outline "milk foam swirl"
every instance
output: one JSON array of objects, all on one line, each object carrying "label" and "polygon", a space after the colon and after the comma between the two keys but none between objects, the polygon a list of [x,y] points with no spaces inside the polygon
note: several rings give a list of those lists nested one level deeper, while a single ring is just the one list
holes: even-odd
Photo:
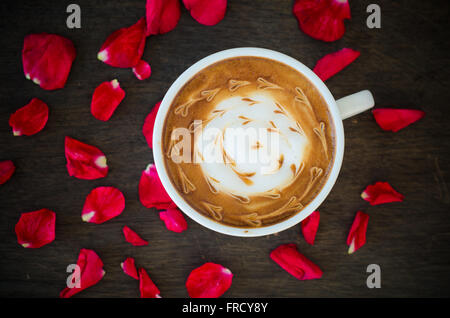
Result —
[{"label": "milk foam swirl", "polygon": [[[277,198],[277,192],[294,181],[301,166],[305,153],[305,149],[309,142],[301,127],[300,123],[292,119],[287,110],[268,93],[255,92],[245,96],[234,96],[223,100],[214,107],[202,128],[201,133],[196,135],[194,150],[211,191],[221,191],[234,196],[244,203],[253,195],[263,195],[268,197]],[[268,83],[262,82],[263,87],[269,87]]]}]

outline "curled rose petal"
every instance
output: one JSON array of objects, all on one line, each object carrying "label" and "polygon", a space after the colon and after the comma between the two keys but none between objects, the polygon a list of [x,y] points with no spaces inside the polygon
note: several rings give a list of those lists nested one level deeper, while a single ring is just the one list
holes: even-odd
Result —
[{"label": "curled rose petal", "polygon": [[232,279],[233,275],[231,271],[219,264],[208,262],[192,271],[188,277],[186,282],[186,286],[188,293],[191,298],[217,298],[223,295],[230,287],[232,283]]},{"label": "curled rose petal", "polygon": [[153,130],[157,113],[159,109],[161,102],[160,100],[153,108],[149,114],[147,116],[144,123],[143,130],[143,134],[147,142],[149,147],[152,149],[153,143]]},{"label": "curled rose petal", "polygon": [[77,263],[79,270],[80,276],[77,282],[77,275],[73,275],[72,280],[72,288],[66,287],[60,294],[60,298],[69,298],[85,289],[94,285],[98,283],[102,279],[106,272],[103,269],[103,262],[95,252],[95,251],[88,249],[81,249],[78,258]]},{"label": "curled rose petal", "polygon": [[191,16],[198,22],[204,25],[212,26],[220,22],[224,17],[226,12],[227,4],[227,0],[183,0],[184,5],[186,9],[190,11]]},{"label": "curled rose petal", "polygon": [[10,160],[3,160],[5,161],[0,161],[0,185],[5,183],[5,182],[9,180],[14,173],[16,168],[15,167],[14,163]]},{"label": "curled rose petal", "polygon": [[169,32],[175,28],[180,18],[181,13],[179,0],[146,0],[146,19],[147,25],[146,34],[147,36],[151,35],[162,34]]},{"label": "curled rose petal", "polygon": [[139,280],[140,286],[139,286],[141,297],[142,298],[161,298],[159,289],[157,287],[150,278],[144,268],[139,268]]},{"label": "curled rose petal", "polygon": [[351,254],[353,253],[365,244],[366,240],[366,234],[369,217],[369,215],[363,212],[358,211],[356,215],[354,220],[347,238],[347,244],[349,247],[348,253]]},{"label": "curled rose petal", "polygon": [[371,111],[378,125],[384,130],[396,132],[402,129],[419,120],[425,116],[425,112],[419,110],[407,109],[378,108]]},{"label": "curled rose petal", "polygon": [[49,111],[47,104],[37,98],[33,98],[28,104],[19,109],[14,113],[10,117],[9,121],[9,125],[12,127],[13,135],[16,136],[26,135],[29,136],[37,133],[43,129],[47,123]]},{"label": "curled rose petal", "polygon": [[56,215],[54,212],[47,209],[42,209],[32,212],[22,213],[20,218],[15,227],[18,243],[26,248],[38,248],[52,242],[55,238],[55,223]]},{"label": "curled rose petal", "polygon": [[94,117],[100,120],[105,121],[109,120],[112,115],[125,96],[125,92],[120,86],[120,84],[117,79],[115,79],[109,82],[104,82],[97,87],[94,92],[91,103],[91,112]]},{"label": "curled rose petal", "polygon": [[303,235],[305,239],[308,244],[313,245],[318,228],[319,227],[320,215],[319,211],[314,211],[313,213],[301,222],[301,227]]},{"label": "curled rose petal", "polygon": [[139,279],[137,270],[135,265],[135,261],[134,258],[128,257],[125,261],[121,263],[121,268],[123,269],[124,273],[136,279],[137,280]]},{"label": "curled rose petal", "polygon": [[180,233],[187,229],[187,223],[182,213],[180,212],[176,206],[172,207],[171,207],[166,210],[159,213],[160,217],[160,219],[164,221],[167,229],[174,232]]},{"label": "curled rose petal", "polygon": [[149,164],[146,169],[142,173],[139,185],[139,194],[140,200],[143,205],[148,208],[154,207],[158,209],[166,209],[172,207],[174,204],[169,196],[165,190],[161,182],[157,173],[156,168],[153,164]]},{"label": "curled rose petal", "polygon": [[91,145],[86,144],[67,136],[65,137],[65,155],[67,163],[66,165],[69,175],[77,178],[90,180],[105,177],[108,172],[108,168],[105,155],[97,148]]},{"label": "curled rose petal", "polygon": [[345,31],[344,19],[350,19],[350,9],[348,0],[296,0],[293,8],[293,12],[298,21],[300,29],[308,35],[316,39],[328,42],[334,41],[340,39],[343,35]]},{"label": "curled rose petal", "polygon": [[151,73],[151,68],[149,64],[146,61],[140,60],[138,64],[134,67],[132,69],[133,72],[136,77],[140,80],[144,80],[150,77]]},{"label": "curled rose petal", "polygon": [[97,58],[101,61],[113,67],[127,68],[134,67],[140,61],[144,50],[146,37],[145,33],[146,29],[146,23],[145,18],[141,18],[137,23],[129,27],[120,29],[112,33],[106,40],[98,53]]},{"label": "curled rose petal", "polygon": [[404,196],[398,192],[393,189],[389,183],[385,182],[376,182],[375,184],[367,186],[367,187],[361,194],[362,199],[366,200],[372,205],[377,205],[385,203],[398,202],[403,202]]},{"label": "curled rose petal", "polygon": [[275,262],[290,274],[300,280],[306,280],[317,279],[321,278],[323,273],[321,269],[315,264],[308,259],[303,255],[299,253],[295,244],[285,244],[281,245],[271,252],[270,257]]},{"label": "curled rose petal", "polygon": [[137,233],[132,230],[127,226],[124,226],[123,229],[123,233],[127,242],[131,243],[134,246],[144,246],[148,245],[148,241],[145,240],[140,237]]},{"label": "curled rose petal", "polygon": [[121,191],[116,188],[112,187],[97,187],[90,192],[87,197],[81,214],[82,220],[86,222],[100,224],[113,218],[121,214],[125,207],[125,199]]},{"label": "curled rose petal", "polygon": [[348,48],[344,48],[339,51],[326,55],[319,60],[313,70],[321,79],[323,81],[325,81],[336,74],[342,70],[354,61],[360,54],[360,52]]},{"label": "curled rose petal", "polygon": [[31,80],[42,88],[48,90],[58,89],[64,87],[70,71],[72,63],[77,55],[72,41],[59,35],[43,33],[40,34],[30,34],[25,37],[22,52],[22,58],[24,73],[26,78]]}]

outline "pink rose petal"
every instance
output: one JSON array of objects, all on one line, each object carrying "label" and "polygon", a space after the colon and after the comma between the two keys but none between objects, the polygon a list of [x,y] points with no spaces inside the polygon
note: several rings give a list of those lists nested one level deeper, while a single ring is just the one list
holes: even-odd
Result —
[{"label": "pink rose petal", "polygon": [[113,218],[121,214],[125,207],[125,199],[121,191],[116,188],[112,187],[97,187],[91,191],[87,197],[83,208],[82,215],[82,220],[86,222],[100,224]]},{"label": "pink rose petal", "polygon": [[150,77],[151,73],[151,68],[149,64],[145,61],[141,60],[137,65],[132,68],[132,70],[136,77],[140,80],[144,80]]},{"label": "pink rose petal", "polygon": [[154,207],[158,209],[166,209],[173,206],[173,202],[165,190],[161,182],[157,173],[156,168],[153,164],[149,164],[146,169],[142,173],[141,178],[139,184],[139,194],[140,200],[143,205],[148,208]]},{"label": "pink rose petal", "polygon": [[69,175],[81,179],[91,180],[105,177],[108,172],[108,166],[106,162],[106,155],[96,147],[79,141],[67,136],[65,137],[65,155],[67,163],[66,165]]},{"label": "pink rose petal", "polygon": [[271,252],[270,257],[275,262],[290,274],[300,280],[305,280],[318,279],[322,277],[323,273],[321,269],[315,264],[300,253],[299,253],[295,244],[285,244],[280,246]]},{"label": "pink rose petal", "polygon": [[115,79],[109,82],[104,82],[99,85],[94,91],[91,103],[91,113],[96,119],[104,121],[108,121],[115,111],[118,106],[125,97],[125,92],[120,86],[119,82]]},{"label": "pink rose petal", "polygon": [[31,212],[23,213],[15,227],[16,236],[19,244],[26,248],[38,248],[50,243],[55,240],[55,223],[56,215],[54,212],[47,209],[43,209]]},{"label": "pink rose petal", "polygon": [[28,104],[19,109],[11,115],[9,120],[9,124],[12,128],[13,134],[15,136],[19,136],[24,135],[28,136],[36,134],[44,128],[47,122],[49,113],[49,109],[46,103],[37,98],[33,98]]},{"label": "pink rose petal", "polygon": [[316,39],[328,42],[339,40],[344,34],[345,30],[344,19],[350,19],[350,9],[348,0],[296,0],[293,7],[293,12],[298,21],[300,29],[308,35]]},{"label": "pink rose petal", "polygon": [[45,90],[54,90],[64,87],[71,69],[72,63],[76,56],[75,48],[71,40],[58,35],[52,34],[43,33],[39,34],[30,34],[25,37],[22,52],[22,58],[24,73],[27,79],[31,80]]},{"label": "pink rose petal", "polygon": [[137,233],[132,230],[127,226],[124,226],[123,229],[123,233],[127,242],[128,242],[134,246],[144,246],[148,245],[148,241],[145,240],[140,237]]},{"label": "pink rose petal", "polygon": [[123,269],[124,273],[137,280],[139,280],[138,272],[137,271],[134,258],[130,257],[128,257],[125,261],[121,263],[121,268]]},{"label": "pink rose petal", "polygon": [[402,194],[394,190],[390,184],[386,182],[376,182],[375,184],[367,186],[367,188],[362,192],[361,197],[372,205],[377,205],[386,203],[397,202],[402,202],[404,198]]},{"label": "pink rose petal", "polygon": [[192,17],[198,22],[204,25],[212,26],[220,22],[224,17],[226,12],[227,4],[227,0],[182,0],[187,10],[189,10]]},{"label": "pink rose petal", "polygon": [[425,112],[419,110],[407,109],[380,108],[372,110],[373,115],[378,125],[384,130],[396,132],[404,128],[421,119],[425,116]]},{"label": "pink rose petal", "polygon": [[95,252],[95,251],[87,249],[81,249],[78,257],[77,264],[79,267],[81,276],[79,282],[80,286],[76,288],[75,274],[73,278],[74,287],[71,288],[67,287],[60,293],[60,298],[69,298],[85,289],[94,285],[98,283],[102,279],[106,272],[103,269],[103,262]]},{"label": "pink rose petal", "polygon": [[160,217],[160,219],[164,221],[167,229],[174,232],[180,233],[186,230],[187,228],[187,223],[183,215],[176,206],[172,207],[171,207],[166,210],[159,213]]},{"label": "pink rose petal", "polygon": [[339,72],[352,63],[355,59],[359,57],[360,52],[354,50],[349,48],[344,48],[339,51],[332,53],[326,55],[319,60],[313,70],[321,79],[323,81],[325,81]]},{"label": "pink rose petal", "polygon": [[347,244],[349,247],[348,253],[351,254],[353,253],[365,244],[366,240],[367,224],[368,226],[369,215],[359,210],[356,215],[354,220],[347,238]]},{"label": "pink rose petal", "polygon": [[146,34],[147,36],[151,35],[162,34],[169,32],[175,28],[180,18],[181,13],[179,0],[146,0],[146,19],[147,25]]},{"label": "pink rose petal", "polygon": [[233,275],[231,271],[219,264],[209,262],[193,270],[188,277],[186,282],[186,286],[188,293],[191,298],[217,298],[221,296],[231,287]]},{"label": "pink rose petal", "polygon": [[139,279],[140,285],[139,289],[140,289],[141,298],[161,298],[159,289],[157,287],[150,278],[144,268],[140,268],[139,271]]},{"label": "pink rose petal", "polygon": [[301,222],[301,227],[303,235],[305,239],[308,244],[313,245],[318,228],[319,227],[320,215],[319,211],[314,211],[313,213]]},{"label": "pink rose petal", "polygon": [[0,161],[0,185],[4,184],[5,182],[9,180],[14,173],[16,168],[15,167],[14,163],[10,160],[3,160],[5,161]]},{"label": "pink rose petal", "polygon": [[126,68],[133,67],[138,64],[141,59],[145,47],[146,37],[146,22],[145,18],[141,18],[137,23],[129,27],[119,29],[111,34],[106,40],[98,53],[97,58],[101,61],[113,67]]},{"label": "pink rose petal", "polygon": [[158,111],[161,104],[161,101],[157,102],[151,111],[147,116],[143,127],[143,134],[147,142],[148,146],[152,149],[153,145],[153,132],[156,116]]}]

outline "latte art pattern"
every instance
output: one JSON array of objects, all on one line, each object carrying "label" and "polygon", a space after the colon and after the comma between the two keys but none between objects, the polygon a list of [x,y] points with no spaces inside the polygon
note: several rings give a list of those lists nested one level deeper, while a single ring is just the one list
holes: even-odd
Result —
[{"label": "latte art pattern", "polygon": [[230,92],[233,92],[239,88],[243,86],[249,85],[251,83],[247,81],[232,80],[234,79],[230,80],[229,80],[228,84],[228,88]]},{"label": "latte art pattern", "polygon": [[[250,197],[283,188],[294,180],[294,176],[291,170],[292,165],[298,167],[302,164],[305,148],[308,143],[307,137],[297,131],[293,131],[288,127],[296,127],[297,124],[286,111],[278,112],[281,105],[268,95],[257,93],[247,96],[237,96],[226,99],[217,104],[207,119],[208,123],[198,135],[193,147],[200,153],[200,164],[203,173],[210,181],[216,190],[233,195],[245,198],[246,203],[250,202]],[[220,115],[216,115],[216,110],[221,110]]]},{"label": "latte art pattern", "polygon": [[188,115],[189,109],[192,105],[200,101],[205,100],[208,102],[212,101],[217,93],[220,91],[220,87],[215,89],[209,90],[205,90],[200,92],[200,96],[196,98],[194,98],[175,108],[174,112],[178,115],[185,117]]},{"label": "latte art pattern", "polygon": [[[324,102],[309,82],[292,69],[288,69],[280,63],[260,58],[249,57],[246,61],[237,60],[235,69],[212,65],[204,70],[197,81],[195,76],[181,91],[171,106],[173,110],[166,119],[165,126],[164,146],[166,153],[166,164],[173,183],[189,204],[207,216],[217,221],[239,226],[259,227],[267,225],[297,213],[309,203],[320,188],[332,159],[332,130]],[[267,71],[267,63],[281,77],[250,72],[244,76],[225,78],[240,69],[237,65]]]}]

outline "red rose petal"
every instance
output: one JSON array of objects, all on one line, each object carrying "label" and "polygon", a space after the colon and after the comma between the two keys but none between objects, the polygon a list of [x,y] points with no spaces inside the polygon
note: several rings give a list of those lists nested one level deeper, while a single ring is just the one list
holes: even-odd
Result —
[{"label": "red rose petal", "polygon": [[58,35],[52,34],[42,33],[40,34],[30,34],[25,37],[22,52],[22,58],[24,73],[26,78],[31,80],[42,88],[48,90],[58,89],[64,87],[70,71],[72,63],[76,56],[75,48],[71,40]]},{"label": "red rose petal", "polygon": [[22,213],[20,218],[15,227],[18,243],[26,248],[38,248],[52,242],[55,238],[55,223],[56,215],[54,212],[47,209],[42,209],[32,212]]},{"label": "red rose petal", "polygon": [[162,34],[169,32],[175,28],[180,18],[181,13],[179,0],[146,0],[146,19],[147,25],[146,34],[147,36],[151,35]]},{"label": "red rose petal", "polygon": [[349,247],[348,253],[351,254],[357,250],[365,244],[366,240],[366,234],[369,217],[369,215],[363,212],[358,211],[356,215],[354,220],[347,238],[347,244]]},{"label": "red rose petal", "polygon": [[115,79],[109,82],[104,82],[99,85],[94,91],[91,103],[91,112],[93,116],[97,119],[104,121],[108,121],[118,106],[125,96],[125,92],[120,86],[119,82]]},{"label": "red rose petal", "polygon": [[377,205],[385,203],[398,202],[403,202],[404,196],[392,188],[389,183],[385,182],[376,182],[375,184],[367,186],[367,188],[362,192],[361,197],[372,205]]},{"label": "red rose petal", "polygon": [[220,22],[224,18],[226,11],[227,4],[227,0],[183,0],[184,5],[186,9],[190,11],[191,16],[198,22],[204,25],[212,26]]},{"label": "red rose petal", "polygon": [[425,116],[425,112],[419,110],[407,109],[399,109],[381,108],[371,110],[377,123],[383,130],[386,130],[396,132],[419,120]]},{"label": "red rose petal", "polygon": [[[102,279],[106,272],[103,269],[103,262],[99,257],[93,250],[85,249],[81,249],[78,257],[77,264],[80,268],[80,272],[81,276],[79,282],[81,287],[77,288],[76,286],[72,288],[66,287],[60,294],[60,298],[69,298],[85,289],[94,285],[98,283]],[[73,281],[75,283],[75,276]]]},{"label": "red rose petal", "polygon": [[90,192],[87,197],[81,214],[82,220],[86,222],[100,224],[113,218],[121,214],[125,207],[125,199],[121,191],[116,188],[112,187],[97,187]]},{"label": "red rose petal", "polygon": [[9,120],[9,124],[12,128],[14,136],[18,136],[25,135],[29,136],[37,133],[43,129],[47,123],[49,111],[47,104],[37,98],[33,98],[28,104],[19,109],[11,115]]},{"label": "red rose petal", "polygon": [[14,163],[10,160],[6,160],[4,161],[0,161],[0,185],[5,183],[5,182],[9,180],[14,173],[16,168],[15,167]]},{"label": "red rose petal", "polygon": [[112,33],[103,44],[97,56],[98,59],[103,62],[114,67],[126,68],[135,67],[141,59],[144,50],[146,37],[145,33],[146,29],[146,23],[145,18],[141,18],[137,23],[127,28],[122,28]]},{"label": "red rose petal", "polygon": [[146,61],[140,60],[138,64],[134,67],[132,69],[133,72],[137,78],[137,79],[142,80],[144,80],[150,77],[151,73],[151,68],[149,64]]},{"label": "red rose petal", "polygon": [[360,54],[360,52],[348,48],[344,48],[339,51],[326,55],[319,60],[313,70],[323,81],[325,81],[336,74],[342,70],[354,61]]},{"label": "red rose petal", "polygon": [[145,240],[140,237],[137,233],[132,230],[127,226],[124,226],[123,229],[123,233],[127,242],[131,243],[134,246],[144,246],[148,245],[148,241]]},{"label": "red rose petal", "polygon": [[314,211],[313,213],[301,222],[301,227],[303,235],[305,239],[308,244],[313,245],[318,228],[319,227],[320,215],[319,211]]},{"label": "red rose petal", "polygon": [[91,145],[86,144],[72,138],[66,136],[65,141],[65,156],[67,161],[66,165],[69,175],[77,178],[90,180],[105,177],[108,172],[108,168],[105,155],[97,148]]},{"label": "red rose petal", "polygon": [[297,19],[301,30],[313,38],[329,42],[337,40],[341,38],[345,32],[344,19],[350,19],[350,8],[347,0],[296,0],[293,8],[293,12]]},{"label": "red rose petal", "polygon": [[140,290],[141,298],[161,298],[159,289],[157,287],[150,278],[144,268],[140,268],[139,271],[139,277],[140,287],[139,285]]},{"label": "red rose petal", "polygon": [[159,109],[161,102],[160,100],[153,108],[152,110],[147,116],[144,123],[143,129],[143,133],[150,148],[152,149],[153,143],[153,130],[157,113]]},{"label": "red rose petal", "polygon": [[321,269],[315,264],[308,259],[303,255],[299,253],[295,244],[285,244],[278,247],[270,253],[270,258],[274,261],[285,270],[289,273],[295,277],[300,280],[306,280],[317,279],[321,278],[323,273]]},{"label": "red rose petal", "polygon": [[123,269],[124,273],[136,279],[137,280],[139,279],[137,270],[135,265],[135,261],[134,258],[128,257],[125,261],[121,263],[121,268]]},{"label": "red rose petal", "polygon": [[186,286],[188,293],[191,298],[217,298],[224,294],[230,287],[232,283],[232,279],[233,275],[231,271],[221,265],[209,262],[193,270],[188,277],[186,282]]},{"label": "red rose petal", "polygon": [[167,210],[163,211],[160,212],[160,219],[164,221],[167,229],[174,232],[180,233],[186,230],[187,228],[187,223],[182,213],[178,209],[175,205],[174,207],[168,208]]},{"label": "red rose petal", "polygon": [[142,173],[139,185],[139,194],[140,200],[143,205],[148,208],[155,207],[158,209],[166,209],[174,206],[174,204],[169,196],[165,190],[161,182],[157,173],[156,168],[153,164],[149,164],[146,169]]}]

